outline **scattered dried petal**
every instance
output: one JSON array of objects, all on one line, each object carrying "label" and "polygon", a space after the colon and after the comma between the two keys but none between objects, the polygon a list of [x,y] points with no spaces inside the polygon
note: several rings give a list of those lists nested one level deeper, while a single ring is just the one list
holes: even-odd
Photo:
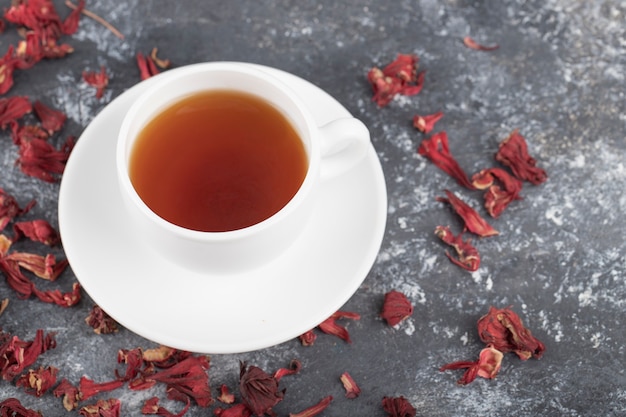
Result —
[{"label": "scattered dried petal", "polygon": [[58,398],[59,397],[63,396],[63,403],[64,407],[68,412],[76,408],[77,408],[79,400],[81,399],[81,395],[79,389],[71,384],[67,379],[63,379],[59,384],[53,391],[54,396]]},{"label": "scattered dried petal", "polygon": [[30,409],[25,408],[18,399],[14,398],[9,398],[4,400],[0,401],[0,415],[10,417],[42,417],[42,414],[40,412]]},{"label": "scattered dried petal", "polygon": [[190,402],[188,400],[186,405],[180,412],[175,414],[171,412],[163,407],[159,406],[159,400],[157,397],[153,397],[145,401],[141,411],[143,415],[158,415],[164,417],[180,417],[184,416],[187,412],[190,406]]},{"label": "scattered dried petal", "polygon": [[137,52],[136,57],[137,65],[140,71],[140,76],[141,80],[145,80],[151,77],[160,73],[154,60],[149,56],[144,56],[141,52]]},{"label": "scattered dried petal", "polygon": [[15,223],[14,228],[15,235],[14,240],[19,240],[23,235],[33,241],[42,243],[49,246],[54,246],[60,242],[60,237],[58,233],[46,220],[40,219],[35,220]]},{"label": "scattered dried petal", "polygon": [[416,409],[411,405],[407,399],[402,396],[398,397],[384,397],[382,401],[383,410],[388,413],[388,417],[415,417],[416,413]]},{"label": "scattered dried petal", "polygon": [[526,141],[516,128],[505,140],[500,143],[499,148],[495,156],[496,160],[509,167],[517,178],[524,181],[528,181],[535,185],[539,185],[547,180],[547,174],[543,169],[536,167],[536,160],[529,155]]},{"label": "scattered dried petal", "polygon": [[[478,189],[488,189],[484,195],[485,205],[486,210],[492,217],[497,218],[512,201],[523,199],[520,195],[522,187],[522,182],[512,176],[505,170],[498,168],[491,168],[482,170],[472,176],[472,183]],[[495,184],[496,180],[500,185]]]},{"label": "scattered dried petal", "polygon": [[336,319],[346,318],[354,320],[360,320],[360,315],[356,313],[342,311],[338,311],[317,326],[324,333],[336,336],[347,342],[348,343],[352,343],[348,332],[346,328],[337,324]]},{"label": "scattered dried petal", "polygon": [[98,400],[95,404],[82,407],[79,412],[80,415],[86,417],[120,417],[121,402],[117,399],[113,398],[112,399],[102,400]]},{"label": "scattered dried petal", "polygon": [[290,413],[288,417],[313,417],[317,415],[326,409],[334,398],[330,396],[325,397],[316,404],[298,413]]},{"label": "scattered dried petal", "polygon": [[474,187],[466,174],[452,155],[449,150],[447,132],[443,131],[433,135],[429,138],[424,139],[418,147],[418,153],[430,159],[435,165],[455,179],[463,187],[473,190]]},{"label": "scattered dried petal", "polygon": [[109,78],[107,74],[104,66],[101,66],[101,69],[99,73],[95,72],[83,71],[83,80],[88,84],[96,88],[96,98],[100,99],[103,95],[104,91],[108,84]]},{"label": "scattered dried petal", "polygon": [[396,95],[400,94],[409,96],[418,94],[422,89],[424,81],[424,72],[417,73],[418,63],[418,56],[409,54],[398,54],[396,59],[381,70],[376,67],[372,68],[368,73],[367,77],[373,89],[374,93],[373,99],[381,108],[393,100]]},{"label": "scattered dried petal", "polygon": [[47,367],[40,367],[36,370],[30,370],[25,374],[21,375],[16,381],[16,386],[25,388],[26,393],[37,397],[41,397],[45,393],[56,383],[56,376],[58,372],[58,369],[54,367],[49,366]]},{"label": "scattered dried petal", "polygon": [[67,35],[72,35],[77,31],[79,24],[81,14],[85,7],[85,0],[79,0],[78,5],[72,8],[72,12],[68,16],[62,24],[62,32]]},{"label": "scattered dried petal", "polygon": [[440,371],[463,369],[467,369],[463,376],[458,380],[458,384],[465,385],[473,381],[477,376],[488,379],[494,379],[500,369],[503,357],[503,353],[496,349],[492,345],[488,345],[487,347],[481,350],[478,361],[474,362],[468,361],[460,361],[447,364],[441,367]]},{"label": "scattered dried petal", "polygon": [[235,400],[235,396],[230,391],[227,385],[223,384],[220,386],[219,393],[217,400],[219,401],[226,404],[233,404]]},{"label": "scattered dried petal", "polygon": [[[0,98],[0,127],[3,129],[32,111],[33,107],[28,98],[23,96],[15,96],[7,98]],[[2,79],[1,59],[0,62],[0,84],[3,82]],[[3,94],[0,90],[0,94]]]},{"label": "scattered dried petal", "polygon": [[9,304],[9,299],[7,298],[0,300],[0,315],[2,315],[8,306]]},{"label": "scattered dried petal", "polygon": [[20,216],[28,212],[35,204],[35,200],[31,200],[24,208],[20,208],[20,207],[16,199],[10,194],[6,193],[4,189],[0,188],[0,232],[6,227],[8,223],[12,221],[15,217]]},{"label": "scattered dried petal", "polygon": [[448,227],[442,226],[437,226],[434,233],[445,243],[453,247],[457,254],[458,259],[453,257],[450,253],[446,251],[446,254],[450,261],[459,266],[469,271],[477,271],[480,265],[480,256],[476,248],[471,243],[470,239],[463,241],[462,238],[462,234],[455,236]]},{"label": "scattered dried petal", "polygon": [[313,345],[317,337],[317,336],[313,330],[310,330],[306,332],[299,336],[300,341],[303,346],[309,346]]},{"label": "scattered dried petal", "polygon": [[100,393],[105,392],[109,392],[117,389],[121,387],[124,383],[123,381],[115,380],[101,383],[97,383],[83,375],[80,380],[79,385],[79,389],[82,400],[86,400],[91,397]]},{"label": "scattered dried petal", "polygon": [[478,332],[482,341],[491,345],[496,349],[502,352],[515,352],[521,360],[528,360],[530,357],[541,358],[545,350],[544,344],[532,335],[531,331],[525,328],[519,316],[509,308],[497,309],[491,306],[488,313],[478,320]]},{"label": "scattered dried petal", "polygon": [[348,372],[344,372],[340,377],[340,379],[346,391],[346,397],[352,399],[356,398],[361,394],[361,390],[350,374]]},{"label": "scattered dried petal", "polygon": [[450,204],[455,212],[463,219],[466,229],[475,234],[482,237],[486,237],[498,235],[500,233],[486,222],[475,210],[449,190],[444,190],[448,198],[437,197],[437,201],[438,201]]},{"label": "scattered dried petal", "polygon": [[45,105],[41,101],[36,101],[33,106],[34,112],[41,122],[42,127],[46,130],[51,134],[60,130],[63,126],[67,118],[66,114],[58,110],[53,109]]},{"label": "scattered dried petal", "polygon": [[245,404],[237,404],[227,409],[217,408],[214,411],[214,415],[218,417],[248,417],[252,416],[252,412],[250,410]]},{"label": "scattered dried petal", "polygon": [[477,43],[474,39],[469,36],[465,36],[463,40],[465,46],[471,49],[485,51],[491,51],[495,50],[499,48],[499,45],[496,44],[488,46],[482,45]]},{"label": "scattered dried petal", "polygon": [[423,133],[427,134],[431,132],[434,128],[435,124],[445,115],[441,111],[436,113],[427,115],[415,115],[413,119],[413,126],[417,129]]},{"label": "scattered dried petal", "polygon": [[61,175],[64,171],[70,153],[74,145],[74,138],[70,136],[60,150],[56,150],[51,144],[44,140],[40,139],[33,139],[29,141],[21,141],[17,163],[25,174],[35,177],[47,182],[56,182],[58,179],[55,174]]},{"label": "scattered dried petal", "polygon": [[101,308],[97,305],[94,305],[88,316],[86,317],[85,321],[89,326],[93,328],[96,334],[109,334],[114,333],[118,331],[117,323]]},{"label": "scattered dried petal", "polygon": [[278,383],[284,376],[298,374],[302,367],[301,361],[294,359],[290,363],[288,368],[281,368],[276,371],[273,376]]},{"label": "scattered dried petal", "polygon": [[160,68],[162,69],[166,69],[170,67],[171,63],[169,59],[161,59],[157,57],[158,49],[154,47],[151,52],[150,57],[155,64]]},{"label": "scattered dried petal", "polygon": [[39,329],[36,333],[35,338],[31,341],[23,341],[16,336],[12,336],[2,332],[4,342],[0,346],[0,371],[4,380],[11,381],[18,375],[22,373],[25,368],[33,364],[41,354],[57,346],[53,333],[44,334],[43,330]]},{"label": "scattered dried petal", "polygon": [[284,395],[284,390],[279,391],[278,387],[278,383],[275,378],[256,366],[247,367],[246,362],[240,362],[240,393],[242,397],[242,402],[251,410],[254,415],[259,416],[266,414],[272,414],[272,408],[282,400]]},{"label": "scattered dried petal", "polygon": [[2,58],[0,58],[0,95],[6,94],[10,90],[14,83],[13,74],[19,62],[19,60],[15,57],[14,52],[14,46],[9,46],[8,50]]},{"label": "scattered dried petal", "polygon": [[380,315],[386,322],[390,326],[395,326],[410,316],[413,312],[413,306],[406,296],[402,293],[395,290],[385,293],[382,311]]}]

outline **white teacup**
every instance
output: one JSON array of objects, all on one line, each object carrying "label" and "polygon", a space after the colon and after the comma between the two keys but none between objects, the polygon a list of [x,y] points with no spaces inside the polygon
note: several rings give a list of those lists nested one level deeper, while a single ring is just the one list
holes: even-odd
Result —
[{"label": "white teacup", "polygon": [[[118,137],[116,161],[120,189],[128,211],[143,241],[155,250],[157,256],[162,256],[183,267],[209,274],[226,274],[243,272],[270,262],[286,251],[305,228],[316,204],[317,192],[322,183],[348,170],[366,155],[369,144],[369,132],[363,123],[354,118],[340,119],[319,127],[310,112],[299,96],[277,78],[255,67],[234,62],[215,62],[190,65],[179,69],[173,75],[163,74],[163,78],[139,97],[125,116]],[[151,120],[165,109],[185,97],[205,90],[234,90],[258,96],[278,109],[292,124],[303,143],[308,159],[308,169],[300,187],[291,200],[272,216],[248,227],[224,232],[206,232],[188,229],[166,221],[147,206],[134,188],[129,175],[129,159],[138,135]]]}]

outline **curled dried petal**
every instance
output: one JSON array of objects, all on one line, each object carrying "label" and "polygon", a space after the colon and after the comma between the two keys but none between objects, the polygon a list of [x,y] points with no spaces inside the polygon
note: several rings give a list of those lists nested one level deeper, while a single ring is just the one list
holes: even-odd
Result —
[{"label": "curled dried petal", "polygon": [[121,409],[121,403],[119,399],[111,398],[113,399],[102,400],[98,400],[95,404],[82,407],[79,411],[79,415],[86,417],[119,417]]},{"label": "curled dried petal", "polygon": [[381,107],[386,105],[393,100],[396,95],[400,94],[409,96],[418,94],[422,89],[424,82],[424,72],[417,73],[418,63],[418,56],[409,54],[398,54],[396,59],[382,69],[375,67],[368,72],[367,78],[371,85],[374,92],[373,100]]},{"label": "curled dried petal", "polygon": [[12,221],[16,217],[22,215],[28,212],[35,204],[35,200],[33,200],[27,204],[24,208],[20,208],[20,207],[16,199],[10,194],[6,193],[4,189],[0,188],[0,232],[4,229],[8,223]]},{"label": "curled dried petal", "polygon": [[58,233],[46,220],[40,219],[35,220],[15,223],[14,228],[15,236],[14,241],[24,236],[33,241],[42,243],[49,246],[54,246],[60,242],[60,237]]},{"label": "curled dried petal", "polygon": [[97,383],[83,375],[80,380],[79,385],[79,389],[80,395],[82,400],[85,400],[100,393],[105,392],[109,392],[117,389],[121,387],[124,383],[123,381],[115,380],[101,383]]},{"label": "curled dried petal", "polygon": [[188,400],[186,405],[180,412],[175,414],[161,406],[159,406],[159,400],[157,397],[153,397],[145,401],[144,405],[141,410],[142,414],[147,415],[156,415],[164,417],[180,417],[184,416],[187,412],[190,406],[190,402]]},{"label": "curled dried petal", "polygon": [[485,51],[491,51],[495,50],[499,48],[499,45],[496,44],[488,46],[482,45],[478,43],[472,38],[470,36],[466,36],[463,40],[465,46],[471,49]]},{"label": "curled dried petal", "polygon": [[223,384],[220,386],[219,393],[217,400],[219,401],[226,404],[230,404],[234,403],[235,399],[234,393],[233,395],[230,391],[230,390],[227,385]]},{"label": "curled dried petal", "polygon": [[440,371],[463,369],[466,369],[465,373],[458,382],[458,384],[465,385],[471,382],[477,377],[491,379],[495,378],[501,367],[501,363],[503,358],[503,353],[495,348],[491,345],[488,345],[487,347],[481,350],[478,360],[474,362],[468,361],[460,361],[447,364],[441,367]]},{"label": "curled dried petal", "polygon": [[[24,96],[15,96],[7,98],[0,98],[0,127],[3,129],[32,111],[33,107],[28,98]],[[2,82],[2,64],[0,59],[0,85]]]},{"label": "curled dried petal", "polygon": [[341,381],[346,391],[346,397],[352,399],[356,398],[361,394],[361,390],[350,374],[348,372],[344,372],[340,377],[340,381]]},{"label": "curled dried petal", "polygon": [[63,403],[64,407],[68,412],[76,408],[77,408],[79,400],[81,399],[81,395],[79,389],[71,384],[67,379],[63,379],[59,384],[53,391],[54,396],[58,398],[59,397],[63,396]]},{"label": "curled dried petal", "polygon": [[[484,195],[485,207],[488,213],[493,217],[498,217],[511,202],[515,200],[522,200],[520,194],[522,187],[522,182],[512,176],[505,170],[498,168],[491,168],[482,170],[472,176],[472,183],[478,189],[487,189]],[[497,181],[500,185],[496,185]]]},{"label": "curled dried petal", "polygon": [[41,101],[36,101],[33,106],[34,112],[41,122],[42,127],[46,130],[51,134],[60,130],[63,126],[67,118],[66,114],[61,111],[53,109],[45,105]]},{"label": "curled dried petal", "polygon": [[455,212],[463,219],[466,229],[471,232],[479,236],[484,237],[494,236],[500,233],[490,225],[470,206],[449,190],[444,190],[448,198],[438,197],[437,200],[438,201],[450,204]]},{"label": "curled dried petal", "polygon": [[342,326],[337,323],[337,319],[346,318],[356,320],[360,320],[360,315],[356,313],[343,311],[337,311],[327,319],[318,325],[318,328],[324,333],[336,336],[340,338],[348,343],[351,343],[351,339],[349,334],[346,328]]},{"label": "curled dried petal", "polygon": [[25,374],[21,375],[17,380],[15,384],[19,387],[24,387],[26,392],[37,397],[41,397],[45,393],[56,383],[56,376],[58,372],[57,368],[50,366],[46,367],[40,367],[36,370],[30,370]]},{"label": "curled dried petal", "polygon": [[545,350],[544,344],[532,335],[531,331],[524,327],[520,317],[509,308],[498,309],[491,306],[488,313],[478,320],[478,332],[482,341],[491,345],[503,352],[515,352],[521,360],[526,360],[531,357],[540,358],[543,354]]},{"label": "curled dried petal", "polygon": [[60,150],[56,150],[51,144],[44,140],[40,139],[33,139],[29,141],[21,141],[17,163],[25,174],[35,177],[47,182],[55,182],[59,179],[54,174],[62,174],[74,144],[74,138],[70,136]]},{"label": "curled dried petal", "polygon": [[248,367],[244,361],[240,365],[240,393],[244,404],[251,410],[254,415],[259,416],[272,413],[272,408],[282,400],[284,396],[284,390],[278,390],[278,383],[274,377],[268,374],[261,369],[255,366]]},{"label": "curled dried petal", "polygon": [[442,118],[444,114],[440,111],[433,114],[425,115],[415,115],[413,119],[413,126],[417,129],[423,133],[427,134],[431,132],[434,128],[435,124]]},{"label": "curled dried petal", "polygon": [[395,326],[410,316],[413,312],[413,306],[406,296],[403,293],[393,290],[385,294],[381,317],[391,326]]},{"label": "curled dried petal", "polygon": [[273,376],[277,382],[281,380],[284,376],[298,374],[302,367],[301,361],[295,359],[290,362],[289,367],[285,368],[281,368],[276,371]]},{"label": "curled dried petal", "polygon": [[237,404],[227,409],[217,408],[214,410],[214,414],[218,417],[249,417],[253,414],[248,407],[244,404]]},{"label": "curled dried petal", "polygon": [[382,406],[384,411],[388,413],[388,417],[415,417],[416,413],[416,409],[411,405],[407,399],[402,396],[398,397],[384,397],[382,401]]},{"label": "curled dried petal", "polygon": [[539,185],[547,180],[547,174],[543,169],[536,167],[536,160],[529,155],[526,141],[516,128],[505,140],[500,143],[499,148],[495,156],[496,160],[509,167],[517,178],[521,180],[528,181],[535,185]]},{"label": "curled dried petal", "polygon": [[44,334],[43,330],[38,329],[36,333],[35,338],[31,341],[23,341],[16,336],[12,336],[5,334],[3,338],[5,340],[0,346],[0,371],[4,380],[11,381],[25,369],[34,363],[40,355],[44,353],[48,350],[56,347],[56,342],[53,333]]},{"label": "curled dried petal", "polygon": [[476,248],[471,243],[470,239],[463,241],[462,239],[462,235],[455,236],[448,227],[442,226],[437,226],[434,233],[445,243],[453,247],[457,254],[458,259],[453,257],[449,252],[446,252],[447,257],[455,264],[469,271],[477,271],[480,265],[480,256]]},{"label": "curled dried petal", "polygon": [[100,72],[95,72],[83,71],[83,80],[88,84],[96,88],[96,98],[100,99],[103,95],[104,91],[108,84],[109,78],[107,74],[104,66],[101,66]]},{"label": "curled dried petal", "polygon": [[306,332],[299,336],[300,341],[303,346],[309,346],[313,345],[317,337],[317,336],[313,330],[310,330]]},{"label": "curled dried petal", "polygon": [[100,307],[98,305],[94,305],[88,316],[86,317],[85,321],[89,326],[93,328],[96,334],[109,334],[114,333],[118,331],[117,323]]},{"label": "curled dried petal", "polygon": [[319,414],[327,408],[330,404],[333,399],[332,395],[325,397],[316,404],[298,413],[290,413],[288,417],[313,417]]},{"label": "curled dried petal", "polygon": [[474,187],[467,175],[450,152],[448,142],[447,132],[443,131],[433,135],[429,138],[424,139],[418,147],[419,154],[428,158],[438,167],[456,180],[458,184],[473,191]]}]

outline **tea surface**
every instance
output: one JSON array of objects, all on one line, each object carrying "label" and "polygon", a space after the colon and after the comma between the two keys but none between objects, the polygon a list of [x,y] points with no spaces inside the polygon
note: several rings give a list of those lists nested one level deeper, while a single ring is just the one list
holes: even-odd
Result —
[{"label": "tea surface", "polygon": [[199,93],[185,98],[164,110],[145,126],[139,135],[131,153],[129,171],[131,181],[142,200],[159,216],[170,222],[189,229],[214,232],[231,231],[251,226],[268,218],[285,206],[298,190],[304,179],[308,166],[306,151],[296,131],[283,114],[269,103],[255,96],[234,91],[222,90]]}]

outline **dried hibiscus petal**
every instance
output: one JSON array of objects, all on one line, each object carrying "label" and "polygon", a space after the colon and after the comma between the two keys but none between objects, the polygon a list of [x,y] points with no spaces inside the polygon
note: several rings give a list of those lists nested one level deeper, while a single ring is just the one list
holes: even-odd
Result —
[{"label": "dried hibiscus petal", "polygon": [[121,403],[119,399],[111,398],[113,399],[102,400],[98,400],[95,404],[82,407],[79,411],[79,415],[86,417],[119,417],[121,410]]},{"label": "dried hibiscus petal", "polygon": [[346,391],[346,397],[352,399],[356,398],[361,394],[361,390],[350,374],[348,372],[344,372],[340,377],[340,381],[341,381]]},{"label": "dried hibiscus petal", "polygon": [[[0,127],[3,129],[32,111],[33,107],[28,98],[23,96],[13,96],[15,97],[4,98],[0,98]],[[2,71],[0,67],[0,85],[2,82]],[[1,91],[0,94],[4,94]],[[0,60],[0,65],[2,65]]]},{"label": "dried hibiscus petal", "polygon": [[97,383],[90,379],[85,376],[82,376],[79,383],[79,389],[80,395],[82,400],[85,400],[103,392],[109,392],[119,388],[125,383],[118,380],[109,381],[101,383]]},{"label": "dried hibiscus petal", "polygon": [[218,417],[249,417],[253,414],[248,407],[244,404],[237,404],[227,409],[217,408],[214,411],[214,415]]},{"label": "dried hibiscus petal", "polygon": [[69,137],[60,150],[56,150],[51,144],[44,140],[40,139],[35,139],[28,141],[21,141],[17,163],[25,174],[35,177],[47,182],[57,182],[56,174],[62,174],[74,144],[74,137]]},{"label": "dried hibiscus petal", "polygon": [[50,136],[48,132],[41,127],[37,125],[27,125],[21,126],[17,123],[12,123],[11,132],[13,143],[19,146],[20,145],[25,142],[29,142],[35,139],[46,141]]},{"label": "dried hibiscus petal", "polygon": [[187,412],[190,406],[189,400],[186,405],[180,412],[175,414],[171,412],[163,407],[159,406],[159,400],[157,397],[153,397],[145,401],[141,411],[143,415],[156,415],[164,417],[180,417],[184,416]]},{"label": "dried hibiscus petal", "polygon": [[251,410],[254,415],[260,416],[273,413],[272,408],[282,400],[284,396],[284,390],[278,390],[278,383],[275,378],[256,366],[247,366],[245,362],[240,362],[240,393],[242,398],[242,402]]},{"label": "dried hibiscus petal", "polygon": [[42,417],[42,414],[40,412],[24,407],[18,399],[14,398],[7,398],[7,399],[0,401],[0,415],[10,417]]},{"label": "dried hibiscus petal", "polygon": [[299,373],[302,367],[301,361],[295,359],[290,362],[289,367],[285,368],[281,368],[276,371],[273,376],[278,383],[284,376],[293,375]]},{"label": "dried hibiscus petal", "polygon": [[466,174],[455,159],[450,152],[448,142],[447,132],[443,131],[433,135],[429,138],[424,139],[418,147],[419,154],[428,158],[438,167],[456,180],[463,187],[473,190],[474,187]]},{"label": "dried hibiscus petal", "polygon": [[502,352],[515,352],[521,360],[526,360],[531,357],[540,358],[545,350],[544,344],[532,335],[531,331],[525,328],[519,316],[509,308],[497,309],[491,306],[488,313],[478,320],[478,332],[482,341],[491,345],[496,349]]},{"label": "dried hibiscus petal", "polygon": [[81,395],[79,389],[71,384],[67,379],[63,379],[59,384],[53,391],[54,396],[58,398],[59,397],[63,396],[63,403],[64,407],[68,412],[76,408],[77,408],[79,400],[81,399]]},{"label": "dried hibiscus petal", "polygon": [[85,7],[85,0],[79,0],[78,5],[72,8],[72,11],[62,23],[62,32],[67,35],[72,35],[77,31],[79,24],[81,14]]},{"label": "dried hibiscus petal", "polygon": [[96,334],[109,334],[114,333],[118,331],[117,323],[100,307],[98,305],[94,305],[89,314],[86,318],[85,321],[89,326],[93,328]]},{"label": "dried hibiscus petal", "polygon": [[357,313],[342,311],[337,311],[327,319],[318,325],[318,328],[324,333],[336,336],[340,338],[348,343],[352,343],[351,342],[350,336],[346,328],[340,325],[336,321],[339,319],[346,318],[354,320],[359,320],[361,316]]},{"label": "dried hibiscus petal", "polygon": [[10,90],[14,83],[13,74],[19,61],[14,54],[14,46],[9,46],[8,50],[2,58],[0,58],[0,95],[6,94]]},{"label": "dried hibiscus petal", "polygon": [[25,374],[21,375],[16,381],[16,386],[25,388],[26,393],[33,395],[37,397],[41,397],[45,393],[56,383],[56,376],[58,372],[57,368],[50,366],[46,367],[40,367],[36,370],[30,370]]},{"label": "dried hibiscus petal", "polygon": [[151,56],[144,56],[140,51],[136,55],[136,59],[137,65],[140,71],[140,79],[145,80],[151,77],[160,73],[155,62]]},{"label": "dried hibiscus petal", "polygon": [[3,334],[3,338],[4,342],[0,345],[0,371],[4,380],[11,381],[27,367],[33,364],[39,356],[48,350],[56,347],[56,342],[53,333],[44,334],[43,330],[38,329],[36,333],[35,338],[31,341],[24,341],[15,336],[11,336],[7,334]]},{"label": "dried hibiscus petal", "polygon": [[434,128],[435,124],[445,115],[441,111],[436,113],[427,115],[415,115],[413,119],[413,126],[417,129],[423,133],[427,134],[431,132]]},{"label": "dried hibiscus petal", "polygon": [[416,409],[411,405],[407,399],[402,396],[398,397],[384,397],[382,401],[382,406],[384,411],[388,413],[388,417],[415,417],[416,413]]},{"label": "dried hibiscus petal", "polygon": [[385,294],[381,316],[390,326],[394,326],[406,319],[413,313],[413,307],[411,303],[405,295],[399,291],[393,290]]},{"label": "dried hibiscus petal", "polygon": [[84,81],[88,84],[96,88],[96,98],[100,99],[103,96],[105,88],[107,87],[109,80],[105,67],[101,66],[100,72],[96,72],[84,71],[82,76]]},{"label": "dried hibiscus petal", "polygon": [[[522,200],[520,194],[522,187],[522,182],[512,176],[505,170],[498,168],[488,168],[480,171],[472,176],[472,183],[478,189],[488,189],[484,195],[485,207],[488,213],[493,217],[498,217],[511,202],[515,200]],[[497,180],[500,185],[496,185]]]},{"label": "dried hibiscus petal", "polygon": [[288,417],[313,417],[319,414],[327,408],[333,400],[332,396],[325,397],[316,404],[298,413],[290,413]]},{"label": "dried hibiscus petal", "polygon": [[496,44],[488,46],[482,45],[478,43],[472,38],[469,36],[465,36],[463,40],[465,46],[471,49],[485,51],[491,51],[495,50],[499,48],[499,45]]},{"label": "dried hibiscus petal", "polygon": [[373,99],[381,108],[393,100],[396,95],[400,94],[409,96],[418,94],[422,89],[424,81],[424,72],[417,73],[418,63],[418,56],[410,54],[398,54],[396,59],[382,69],[375,67],[369,71],[367,77],[373,89],[374,93]]},{"label": "dried hibiscus petal", "polygon": [[547,174],[543,169],[536,167],[536,160],[529,155],[526,141],[516,128],[505,140],[500,143],[499,148],[495,156],[496,160],[509,167],[517,179],[528,181],[535,185],[539,185],[547,180]]},{"label": "dried hibiscus petal", "polygon": [[66,114],[58,110],[53,109],[45,105],[41,101],[36,101],[33,106],[34,112],[41,122],[42,127],[46,130],[51,134],[60,130],[63,126],[67,118]]},{"label": "dried hibiscus petal", "polygon": [[495,348],[491,345],[488,345],[487,347],[481,350],[478,360],[474,362],[468,361],[460,361],[447,364],[441,367],[440,371],[463,369],[467,369],[464,374],[458,382],[458,383],[464,385],[470,383],[477,377],[491,379],[495,378],[501,367],[501,363],[503,358],[503,353]]},{"label": "dried hibiscus petal", "polygon": [[235,396],[230,391],[230,390],[227,385],[223,384],[220,387],[219,392],[219,396],[218,394],[217,400],[225,404],[233,404],[235,400]]},{"label": "dried hibiscus petal", "polygon": [[457,254],[458,259],[453,257],[450,253],[446,251],[446,254],[450,261],[459,266],[469,271],[476,271],[480,265],[480,256],[476,248],[471,243],[470,239],[463,241],[462,239],[462,235],[455,236],[448,227],[442,226],[437,226],[434,233],[445,243],[453,247]]},{"label": "dried hibiscus petal", "polygon": [[20,208],[20,207],[16,199],[10,194],[6,193],[4,189],[0,188],[0,231],[2,231],[7,225],[10,222],[16,217],[22,215],[26,213],[36,204],[35,200],[31,200],[24,208]]},{"label": "dried hibiscus petal", "polygon": [[306,332],[299,336],[300,341],[303,346],[309,346],[313,345],[317,337],[317,336],[313,330],[310,330]]},{"label": "dried hibiscus petal", "polygon": [[470,206],[449,190],[444,190],[448,198],[437,197],[437,201],[438,201],[450,204],[455,212],[463,219],[466,229],[471,232],[479,236],[484,237],[494,236],[500,233],[490,225]]},{"label": "dried hibiscus petal", "polygon": [[20,239],[23,235],[33,241],[42,243],[49,246],[54,246],[60,242],[60,237],[58,233],[46,220],[40,219],[35,220],[15,223],[13,228],[14,228],[15,235],[14,240]]}]

